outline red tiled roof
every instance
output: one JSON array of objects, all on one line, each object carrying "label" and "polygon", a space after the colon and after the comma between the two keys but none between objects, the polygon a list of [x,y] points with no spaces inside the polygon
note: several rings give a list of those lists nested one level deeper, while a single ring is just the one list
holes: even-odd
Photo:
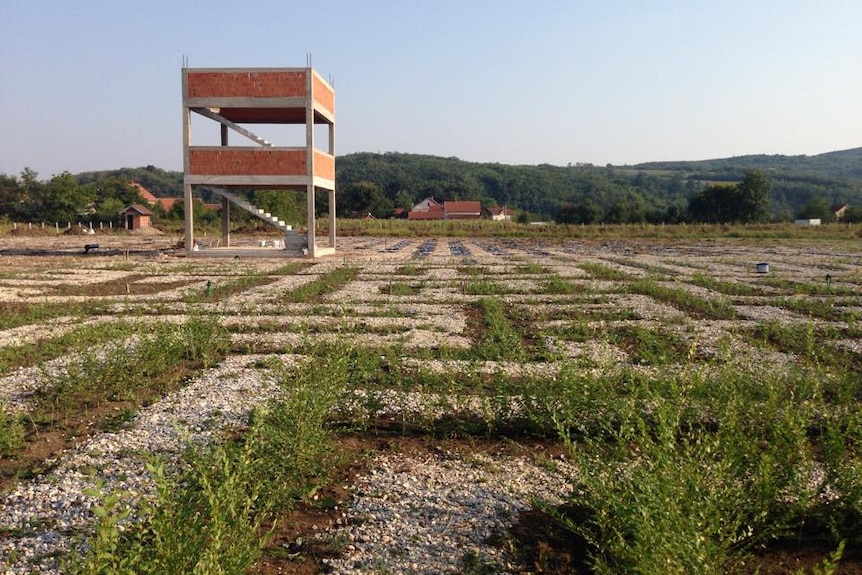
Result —
[{"label": "red tiled roof", "polygon": [[447,218],[480,217],[481,215],[481,202],[477,201],[444,201],[444,209]]},{"label": "red tiled roof", "polygon": [[152,216],[153,212],[144,206],[137,204],[132,204],[120,212],[122,214],[127,214],[131,212],[136,212],[141,215]]},{"label": "red tiled roof", "polygon": [[445,218],[445,213],[440,209],[434,209],[436,210],[422,211],[411,211],[407,213],[408,220],[441,220]]},{"label": "red tiled roof", "polygon": [[136,182],[129,182],[129,184],[136,189],[140,197],[149,204],[155,204],[159,200],[147,189],[140,184]]}]

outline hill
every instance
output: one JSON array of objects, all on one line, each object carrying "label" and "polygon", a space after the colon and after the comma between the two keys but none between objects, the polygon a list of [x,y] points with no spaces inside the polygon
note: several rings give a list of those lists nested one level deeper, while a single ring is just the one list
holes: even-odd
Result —
[{"label": "hill", "polygon": [[[478,199],[486,206],[507,206],[525,211],[539,219],[558,219],[567,210],[580,210],[579,216],[592,215],[597,221],[616,222],[639,221],[673,221],[682,218],[690,196],[712,182],[738,182],[748,168],[756,168],[765,172],[774,185],[771,208],[774,219],[788,220],[814,197],[832,203],[846,203],[862,207],[862,147],[810,156],[752,155],[712,160],[656,162],[619,166],[567,165],[515,165],[467,162],[457,158],[401,153],[355,153],[338,157],[336,178],[339,191],[338,213],[387,215],[395,208],[405,208],[427,196],[443,199]],[[111,176],[139,182],[158,196],[171,197],[182,196],[182,174],[148,166],[77,174],[79,181],[88,182]]]}]

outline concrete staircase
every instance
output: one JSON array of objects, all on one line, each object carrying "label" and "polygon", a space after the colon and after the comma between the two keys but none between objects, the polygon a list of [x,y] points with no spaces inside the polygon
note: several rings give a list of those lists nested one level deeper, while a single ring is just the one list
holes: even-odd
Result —
[{"label": "concrete staircase", "polygon": [[299,234],[293,230],[291,225],[287,224],[283,221],[262,209],[255,206],[242,197],[223,188],[209,188],[210,191],[227,199],[234,204],[244,210],[281,230],[285,236],[285,249],[293,249],[300,250],[307,247],[307,236],[303,234]]},{"label": "concrete staircase", "polygon": [[272,147],[273,144],[261,137],[222,116],[218,113],[208,108],[192,108],[193,111],[203,116],[220,123],[258,144],[265,147]]}]

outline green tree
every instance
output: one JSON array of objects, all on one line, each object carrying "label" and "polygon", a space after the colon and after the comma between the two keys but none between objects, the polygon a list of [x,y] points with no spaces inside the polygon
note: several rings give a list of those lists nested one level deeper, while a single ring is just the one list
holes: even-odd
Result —
[{"label": "green tree", "polygon": [[769,208],[772,188],[772,184],[768,177],[759,169],[750,169],[745,172],[743,179],[737,186],[738,191],[737,216],[734,220],[746,223],[754,223],[769,221]]},{"label": "green tree", "polygon": [[86,216],[92,216],[95,212],[94,202],[96,195],[93,185],[89,184],[80,185],[74,177],[67,171],[53,177],[44,188],[41,210],[38,215],[41,220],[58,222],[63,221],[71,221]]},{"label": "green tree", "polygon": [[338,202],[339,211],[352,217],[363,217],[367,214],[372,214],[377,217],[389,217],[393,210],[392,202],[382,194],[380,187],[372,182],[363,181],[348,185],[340,191]]},{"label": "green tree", "polygon": [[692,221],[704,223],[715,223],[730,222],[736,220],[737,213],[735,205],[738,200],[738,187],[731,184],[715,184],[705,188],[691,197],[688,207],[689,216]]},{"label": "green tree", "polygon": [[844,216],[842,219],[843,222],[850,223],[862,223],[862,208],[851,206],[849,206],[845,212]]},{"label": "green tree", "polygon": [[[307,213],[306,192],[291,190],[257,190],[252,193],[252,203],[258,207],[288,223],[296,225],[306,221]],[[324,194],[317,194],[318,197]]]},{"label": "green tree", "polygon": [[797,219],[820,219],[823,223],[835,221],[834,214],[831,209],[831,205],[829,201],[822,197],[817,196],[808,201],[796,215]]}]

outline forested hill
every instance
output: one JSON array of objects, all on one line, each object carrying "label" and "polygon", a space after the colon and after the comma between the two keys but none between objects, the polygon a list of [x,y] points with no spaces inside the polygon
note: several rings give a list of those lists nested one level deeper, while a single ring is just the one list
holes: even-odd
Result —
[{"label": "forested hill", "polygon": [[557,166],[545,164],[534,166],[467,162],[454,158],[396,153],[375,154],[359,153],[338,157],[337,176],[342,206],[353,197],[367,200],[366,207],[389,203],[399,208],[428,195],[441,199],[480,199],[487,205],[505,205],[526,211],[540,218],[556,218],[561,209],[573,206],[597,212],[603,221],[672,221],[681,217],[691,196],[713,182],[739,182],[748,168],[762,169],[774,185],[770,210],[774,219],[789,220],[812,199],[862,206],[862,148],[811,156],[758,155],[694,162],[660,162],[630,166],[595,166],[588,164]]},{"label": "forested hill", "polygon": [[[645,221],[672,221],[682,219],[691,195],[715,182],[739,182],[747,169],[756,168],[764,172],[774,185],[770,210],[773,219],[790,220],[811,200],[862,206],[862,148],[809,156],[757,155],[689,162],[654,162],[630,166],[554,165],[515,165],[467,162],[456,158],[400,153],[356,153],[337,157],[338,213],[345,216],[371,213],[383,218],[395,208],[406,208],[429,195],[439,200],[472,199],[481,200],[485,206],[506,206],[529,213],[535,219],[556,219],[563,210],[579,209],[584,220],[595,219],[608,222]],[[139,182],[158,196],[181,196],[182,174],[149,167],[77,174],[79,181],[88,182],[107,177],[115,177]]]},{"label": "forested hill", "polygon": [[774,155],[751,155],[720,159],[697,161],[688,161],[652,162],[639,164],[631,167],[640,170],[668,170],[681,171],[694,175],[699,174],[703,176],[726,174],[736,177],[740,170],[754,168],[784,176],[798,176],[802,175],[817,176],[829,179],[851,179],[862,180],[862,147],[831,152],[810,156],[802,155],[796,156]]}]

